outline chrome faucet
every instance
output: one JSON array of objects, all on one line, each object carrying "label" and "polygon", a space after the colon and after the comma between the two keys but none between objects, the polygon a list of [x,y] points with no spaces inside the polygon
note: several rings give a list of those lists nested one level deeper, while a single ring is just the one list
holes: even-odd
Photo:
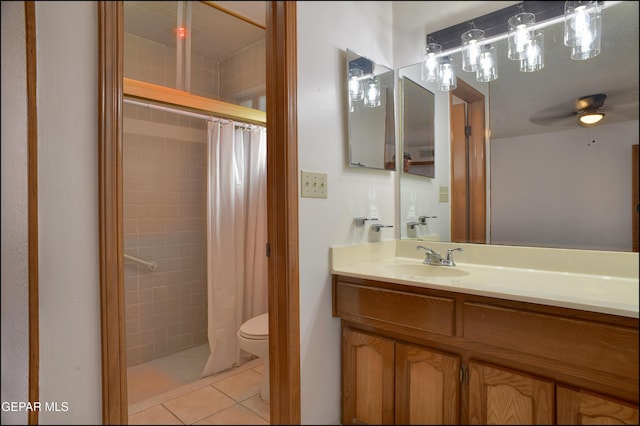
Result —
[{"label": "chrome faucet", "polygon": [[453,257],[452,252],[457,251],[463,252],[463,249],[461,248],[448,249],[446,259],[443,259],[441,255],[434,251],[433,249],[418,245],[415,249],[421,249],[425,250],[425,259],[422,263],[437,266],[456,266]]},{"label": "chrome faucet", "polygon": [[423,225],[427,225],[427,219],[432,218],[437,218],[437,216],[421,216],[418,218],[419,224]]},{"label": "chrome faucet", "polygon": [[373,232],[381,232],[379,231],[383,228],[393,227],[393,225],[374,224],[370,225],[370,227]]}]

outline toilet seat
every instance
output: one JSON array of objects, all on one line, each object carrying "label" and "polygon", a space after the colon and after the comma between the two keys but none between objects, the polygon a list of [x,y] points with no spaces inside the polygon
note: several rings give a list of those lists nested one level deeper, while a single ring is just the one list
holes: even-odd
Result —
[{"label": "toilet seat", "polygon": [[257,340],[268,340],[269,334],[268,313],[265,313],[252,318],[243,323],[238,332],[238,335],[246,339]]}]

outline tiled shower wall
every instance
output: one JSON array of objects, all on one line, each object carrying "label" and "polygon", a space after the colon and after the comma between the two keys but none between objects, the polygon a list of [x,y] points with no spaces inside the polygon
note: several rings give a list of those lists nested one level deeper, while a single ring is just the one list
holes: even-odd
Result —
[{"label": "tiled shower wall", "polygon": [[127,363],[131,366],[207,342],[206,193],[206,122],[170,113],[125,104],[123,150],[124,252],[159,265],[155,271],[130,260],[125,260],[125,303]]},{"label": "tiled shower wall", "polygon": [[[225,101],[231,103],[264,110],[264,107],[256,103],[256,99],[264,98],[266,72],[265,41],[263,40],[220,62],[216,62],[212,60],[195,54],[191,55],[191,69],[190,92],[196,95]],[[125,34],[124,63],[124,76],[130,78],[168,87],[176,88],[176,48],[167,46],[129,34]]]},{"label": "tiled shower wall", "polygon": [[[125,104],[124,111],[124,237],[125,253],[158,263],[158,270],[151,272],[146,267],[127,260],[125,264],[125,302],[127,365],[131,366],[207,342],[206,241],[206,180],[206,123],[202,120]],[[191,58],[190,92],[197,95],[264,110],[265,76],[265,42],[261,41],[222,61],[218,62],[193,54]],[[176,89],[176,48],[124,33],[124,76],[130,78]]]}]

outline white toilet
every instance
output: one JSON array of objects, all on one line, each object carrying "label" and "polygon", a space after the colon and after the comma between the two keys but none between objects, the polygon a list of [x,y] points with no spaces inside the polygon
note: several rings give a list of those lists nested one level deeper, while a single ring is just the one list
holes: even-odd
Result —
[{"label": "white toilet", "polygon": [[269,335],[268,312],[252,318],[242,324],[237,334],[239,347],[243,350],[260,358],[263,359],[263,370],[261,388],[261,399],[265,402],[269,402]]}]

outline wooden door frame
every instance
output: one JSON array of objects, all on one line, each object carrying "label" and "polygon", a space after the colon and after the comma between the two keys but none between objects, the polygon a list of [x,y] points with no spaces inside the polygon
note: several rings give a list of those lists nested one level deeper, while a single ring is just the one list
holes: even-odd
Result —
[{"label": "wooden door frame", "polygon": [[[469,195],[465,211],[461,212],[452,201],[451,208],[452,225],[454,222],[454,218],[460,215],[468,215],[468,242],[477,243],[486,243],[487,238],[486,231],[486,151],[485,108],[485,96],[466,82],[457,78],[457,88],[449,93],[449,103],[453,106],[452,97],[456,96],[467,104],[468,123],[473,128],[469,141],[468,163],[464,169],[465,182],[454,182],[455,170],[453,159],[454,144],[451,140],[451,174],[452,178],[451,185],[451,200],[455,199],[453,195],[457,185],[462,185]],[[452,114],[450,114],[450,126],[453,126]],[[450,134],[454,135],[454,129],[450,128]]]},{"label": "wooden door frame", "polygon": [[[25,29],[25,46],[27,101],[27,152],[28,234],[28,343],[28,394],[29,402],[33,404],[39,401],[39,373],[40,369],[39,344],[39,274],[38,237],[39,233],[38,222],[38,139],[37,92],[37,37],[35,1],[24,1]],[[27,416],[28,425],[39,424],[39,410],[29,410]]]},{"label": "wooden door frame", "polygon": [[[270,348],[270,412],[272,424],[299,424],[301,420],[300,400],[299,297],[297,155],[297,79],[296,2],[270,1],[267,8],[266,43],[267,131],[267,183],[268,239],[270,246],[268,290]],[[122,190],[122,122],[124,26],[123,19],[123,2],[99,1],[98,6],[99,46],[99,219],[101,327],[102,343],[102,424],[128,424],[124,304]]]}]

